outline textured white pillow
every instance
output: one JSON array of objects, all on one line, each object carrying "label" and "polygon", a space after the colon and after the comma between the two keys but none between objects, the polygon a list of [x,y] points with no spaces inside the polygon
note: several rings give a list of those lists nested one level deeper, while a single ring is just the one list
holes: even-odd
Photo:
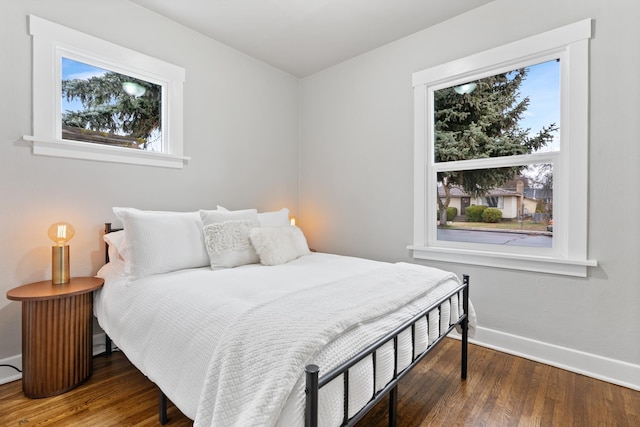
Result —
[{"label": "textured white pillow", "polygon": [[[289,208],[284,208],[278,211],[265,212],[261,212],[257,214],[258,221],[261,227],[267,227],[286,226],[290,225],[289,212]],[[218,211],[233,212],[223,207],[218,205],[217,208]]]},{"label": "textured white pillow", "polygon": [[116,216],[122,221],[125,232],[128,256],[125,256],[125,271],[133,280],[152,275],[183,269],[207,266],[210,262],[205,248],[201,222],[198,212],[167,212],[143,211],[131,208],[113,207]]},{"label": "textured white pillow", "polygon": [[235,211],[207,211],[201,210],[200,215],[206,250],[209,257],[211,269],[234,267],[247,264],[259,263],[259,259],[249,239],[249,231],[253,228],[259,226],[256,209]]},{"label": "textured white pillow", "polygon": [[276,265],[283,264],[310,253],[306,239],[302,231],[296,226],[289,225],[285,227],[267,227],[253,228],[249,234],[251,242],[259,256],[261,265]]}]

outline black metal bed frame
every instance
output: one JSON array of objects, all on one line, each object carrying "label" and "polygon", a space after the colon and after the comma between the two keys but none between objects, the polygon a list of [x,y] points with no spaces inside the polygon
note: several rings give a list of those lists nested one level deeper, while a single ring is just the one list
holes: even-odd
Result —
[{"label": "black metal bed frame", "polygon": [[[341,365],[319,377],[320,368],[316,365],[309,365],[305,367],[306,379],[305,427],[318,427],[318,400],[319,390],[333,380],[342,375],[343,379],[343,393],[344,397],[342,426],[352,426],[358,421],[387,394],[389,394],[389,426],[395,427],[397,414],[397,383],[417,364],[446,336],[457,326],[461,326],[461,379],[467,378],[468,339],[469,275],[464,275],[462,285],[447,295],[371,345]],[[420,320],[428,316],[430,312],[440,309],[440,305],[461,292],[463,293],[463,313],[455,323],[450,325],[447,331],[443,333],[422,352],[416,358],[415,353],[415,324]],[[373,386],[374,394],[370,401],[352,417],[349,419],[349,369],[367,357],[371,357],[373,364]],[[376,393],[376,350],[393,339],[394,349],[394,372],[392,380],[382,389]],[[397,371],[398,351],[398,335],[406,330],[411,327],[412,355],[412,361],[406,368],[399,372]]]},{"label": "black metal bed frame", "polygon": [[[400,380],[448,335],[456,326],[460,326],[461,332],[461,379],[465,380],[467,376],[468,347],[469,275],[465,274],[461,285],[442,298],[372,344],[342,364],[320,377],[320,369],[317,365],[311,364],[305,367],[306,384],[305,389],[306,398],[305,407],[305,427],[318,427],[318,398],[320,389],[338,377],[343,375],[343,421],[341,426],[353,426],[370,410],[389,393],[388,426],[397,427],[397,386]],[[440,306],[455,295],[459,295],[462,291],[463,312],[455,323],[449,325],[448,329],[442,333],[419,355],[415,357],[415,324],[423,318],[427,318],[433,310],[440,310]],[[349,417],[349,369],[367,357],[371,357],[373,364],[373,397],[353,417]],[[394,370],[392,379],[380,391],[376,392],[376,350],[393,340],[394,354]],[[398,353],[398,336],[408,328],[411,328],[411,344],[412,362],[399,373],[397,369]],[[163,425],[168,422],[167,411],[167,397],[159,388],[159,422]],[[105,332],[105,354],[109,355],[112,351],[111,340]],[[105,234],[121,230],[112,228],[110,223],[105,223]],[[105,260],[109,263],[108,250],[108,244],[105,243]]]}]

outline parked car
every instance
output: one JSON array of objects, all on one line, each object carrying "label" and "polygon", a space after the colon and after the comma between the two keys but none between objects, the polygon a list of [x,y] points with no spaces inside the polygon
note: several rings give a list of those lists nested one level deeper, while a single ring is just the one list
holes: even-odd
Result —
[{"label": "parked car", "polygon": [[553,232],[553,220],[550,220],[547,226],[547,231],[552,232]]}]

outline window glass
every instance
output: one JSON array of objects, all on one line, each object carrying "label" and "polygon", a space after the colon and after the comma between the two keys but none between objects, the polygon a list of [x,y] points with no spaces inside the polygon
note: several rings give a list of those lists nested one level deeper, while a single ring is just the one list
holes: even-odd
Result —
[{"label": "window glass", "polygon": [[[502,245],[511,245],[553,248],[552,228],[547,229],[552,213],[548,210],[553,203],[542,199],[552,199],[553,164],[523,164],[522,160],[533,153],[546,152],[554,153],[560,151],[560,60],[551,60],[538,64],[520,68],[434,91],[434,161],[440,165],[437,175],[439,219],[451,206],[455,209],[457,221],[438,222],[437,240]],[[491,166],[495,157],[501,157],[506,166],[459,170],[447,163],[471,160]],[[531,191],[545,187],[548,191]]]},{"label": "window glass", "polygon": [[62,57],[62,66],[61,97],[62,103],[61,126],[61,139],[81,141],[151,151],[163,152],[162,141],[162,87],[156,84],[85,63]]},{"label": "window glass", "polygon": [[551,60],[546,62],[493,75],[480,79],[434,91],[434,123],[435,137],[434,152],[435,162],[443,162],[528,154],[538,152],[558,150],[560,141],[557,136],[560,123],[560,60]]},{"label": "window glass", "polygon": [[[495,168],[447,172],[447,176],[457,176],[455,183],[445,178],[438,182],[438,213],[436,219],[438,223],[437,240],[441,241],[544,248],[553,248],[553,229],[551,220],[553,213],[553,164],[533,164],[502,168]],[[474,176],[499,176],[505,181],[500,185],[481,192],[474,183]],[[446,211],[447,222],[440,221]]]}]

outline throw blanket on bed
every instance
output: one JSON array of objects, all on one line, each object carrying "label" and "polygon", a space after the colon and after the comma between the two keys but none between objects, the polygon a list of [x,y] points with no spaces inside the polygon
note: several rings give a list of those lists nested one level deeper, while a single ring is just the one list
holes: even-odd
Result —
[{"label": "throw blanket on bed", "polygon": [[[289,394],[302,373],[305,365],[311,363],[324,346],[359,323],[365,323],[379,318],[428,293],[433,293],[434,300],[445,295],[453,288],[439,289],[437,285],[449,279],[458,280],[454,274],[437,269],[405,263],[384,266],[365,274],[302,290],[254,307],[233,322],[234,326],[226,330],[213,354],[198,407],[195,426],[274,426]],[[320,367],[325,372],[332,367]]]}]

